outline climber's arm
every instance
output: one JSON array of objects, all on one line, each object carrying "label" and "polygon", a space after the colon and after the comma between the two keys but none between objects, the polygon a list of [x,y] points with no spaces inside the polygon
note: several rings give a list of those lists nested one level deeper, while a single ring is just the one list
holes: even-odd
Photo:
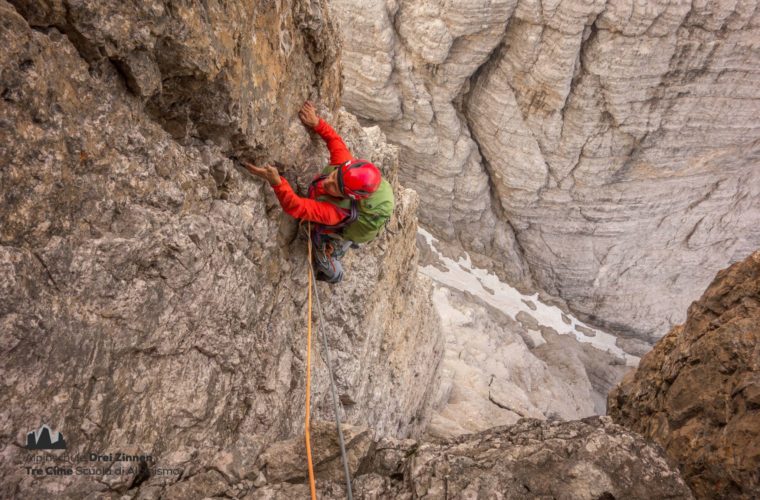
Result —
[{"label": "climber's arm", "polygon": [[337,225],[347,216],[340,208],[330,203],[299,197],[292,189],[287,180],[279,176],[278,170],[273,166],[269,165],[258,167],[248,162],[244,162],[245,168],[251,173],[268,181],[272,187],[284,211],[295,218],[314,222],[326,225]]},{"label": "climber's arm", "polygon": [[330,165],[338,165],[352,159],[353,157],[342,139],[337,133],[325,120],[320,118],[318,124],[314,129],[322,138],[325,142],[327,147],[330,152]]},{"label": "climber's arm", "polygon": [[330,152],[330,164],[335,165],[341,164],[353,158],[344,142],[334,129],[324,120],[318,117],[314,105],[307,100],[303,105],[299,112],[299,116],[302,122],[320,135],[325,142],[327,147]]},{"label": "climber's arm", "polygon": [[274,191],[284,211],[295,218],[330,226],[339,224],[346,216],[340,209],[331,203],[319,201],[301,197],[296,194],[285,179],[281,178],[280,184],[273,186]]}]

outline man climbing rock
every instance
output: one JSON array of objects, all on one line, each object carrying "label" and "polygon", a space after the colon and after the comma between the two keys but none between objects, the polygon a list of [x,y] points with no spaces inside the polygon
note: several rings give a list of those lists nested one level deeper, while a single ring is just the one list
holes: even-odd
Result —
[{"label": "man climbing rock", "polygon": [[311,233],[311,239],[315,247],[314,264],[318,279],[332,283],[341,282],[344,274],[340,259],[352,245],[370,241],[378,235],[393,211],[394,201],[391,185],[382,177],[378,168],[368,161],[354,158],[341,138],[327,122],[317,116],[314,105],[307,100],[300,109],[299,116],[304,125],[318,133],[325,142],[330,153],[330,164],[311,182],[307,198],[297,196],[285,178],[280,177],[277,169],[270,165],[259,167],[250,163],[245,163],[246,168],[253,174],[267,180],[272,187],[284,211],[293,217],[315,223]]}]

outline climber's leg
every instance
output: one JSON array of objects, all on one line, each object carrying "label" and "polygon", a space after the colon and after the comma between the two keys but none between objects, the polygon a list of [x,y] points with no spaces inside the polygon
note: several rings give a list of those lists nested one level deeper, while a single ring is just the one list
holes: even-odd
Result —
[{"label": "climber's leg", "polygon": [[323,235],[315,235],[312,239],[315,248],[314,257],[314,268],[316,272],[316,279],[330,283],[337,283],[343,280],[344,274],[343,268],[340,259],[345,253],[350,246],[350,242],[347,243],[341,240],[333,239]]}]

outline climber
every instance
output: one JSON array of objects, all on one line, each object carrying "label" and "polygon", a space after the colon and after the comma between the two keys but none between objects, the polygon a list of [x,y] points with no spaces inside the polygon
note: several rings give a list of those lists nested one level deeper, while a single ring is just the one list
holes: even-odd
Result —
[{"label": "climber", "polygon": [[379,234],[393,211],[394,199],[391,186],[381,175],[379,168],[367,161],[354,158],[341,138],[327,122],[317,116],[314,105],[307,100],[300,109],[299,116],[303,124],[318,133],[325,142],[330,153],[330,164],[311,182],[307,199],[296,195],[286,179],[281,177],[276,167],[269,165],[260,167],[244,161],[245,168],[253,174],[268,181],[272,187],[284,211],[295,218],[316,223],[310,236],[315,248],[314,264],[318,280],[337,283],[343,279],[344,272],[340,260],[351,246],[370,241]]}]

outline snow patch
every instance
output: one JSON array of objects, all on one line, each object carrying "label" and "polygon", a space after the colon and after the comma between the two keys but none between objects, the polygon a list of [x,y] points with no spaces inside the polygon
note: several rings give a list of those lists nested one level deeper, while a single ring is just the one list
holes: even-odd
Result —
[{"label": "snow patch", "polygon": [[[640,358],[627,353],[617,346],[615,336],[586,324],[569,314],[564,315],[571,320],[569,325],[562,318],[563,312],[558,307],[545,304],[540,301],[537,294],[525,295],[502,281],[496,276],[483,269],[475,267],[467,253],[456,261],[444,256],[436,247],[437,239],[424,229],[418,226],[418,232],[426,241],[446,269],[445,272],[432,265],[421,267],[420,272],[443,285],[472,294],[515,320],[518,313],[523,312],[536,319],[539,326],[549,327],[561,334],[574,335],[579,342],[587,343],[596,348],[624,359],[627,366],[637,366]],[[545,342],[539,330],[532,328],[527,328],[538,345]],[[577,325],[590,331],[593,335],[585,334],[577,330]],[[522,301],[530,301],[536,306],[535,311]],[[448,311],[448,314],[456,315],[460,311]]]}]

